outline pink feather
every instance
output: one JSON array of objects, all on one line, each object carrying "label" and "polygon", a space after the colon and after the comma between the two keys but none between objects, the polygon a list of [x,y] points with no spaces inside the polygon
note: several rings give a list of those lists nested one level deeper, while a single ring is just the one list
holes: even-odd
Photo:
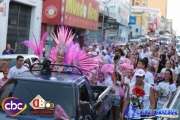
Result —
[{"label": "pink feather", "polygon": [[72,29],[67,28],[69,27],[62,26],[57,29],[57,34],[58,32],[57,37],[54,32],[51,34],[57,44],[62,43],[63,43],[67,46],[71,43],[75,35],[74,33],[73,35]]},{"label": "pink feather", "polygon": [[115,69],[113,64],[104,64],[102,68],[101,67],[101,72],[106,73],[108,72],[113,73]]},{"label": "pink feather", "polygon": [[51,62],[55,63],[57,59],[56,57],[57,51],[57,47],[53,48],[50,50],[49,58]]},{"label": "pink feather", "polygon": [[48,32],[47,32],[43,34],[43,36],[40,41],[39,45],[38,46],[37,41],[34,35],[35,34],[33,34],[35,42],[35,43],[32,42],[28,40],[23,41],[22,43],[26,46],[34,51],[34,54],[40,57],[42,56],[42,51],[44,46],[46,35],[47,37]]},{"label": "pink feather", "polygon": [[58,119],[69,120],[68,116],[65,112],[63,108],[59,105],[56,105],[55,108],[54,115],[54,119]]},{"label": "pink feather", "polygon": [[46,38],[48,34],[48,32],[45,32],[42,37],[40,41],[39,48],[39,54],[40,52],[42,57],[42,51],[44,47]]},{"label": "pink feather", "polygon": [[22,42],[23,44],[34,51],[34,54],[36,50],[37,52],[37,46],[32,42],[28,40],[26,40]]}]

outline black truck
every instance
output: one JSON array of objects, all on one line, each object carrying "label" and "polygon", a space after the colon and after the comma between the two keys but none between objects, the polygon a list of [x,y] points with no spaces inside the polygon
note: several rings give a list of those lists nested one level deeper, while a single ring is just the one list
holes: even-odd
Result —
[{"label": "black truck", "polygon": [[[36,115],[32,114],[32,108],[29,103],[39,94],[45,101],[51,101],[55,105],[59,104],[64,110],[69,117],[69,120],[83,120],[87,119],[96,120],[102,120],[110,109],[111,108],[111,104],[110,100],[112,95],[112,87],[100,86],[91,86],[88,81],[87,77],[83,75],[81,71],[78,67],[74,66],[69,66],[65,65],[63,66],[67,68],[71,68],[71,71],[65,71],[60,73],[56,71],[51,70],[50,64],[45,62],[42,64],[38,63],[40,70],[30,70],[17,75],[12,79],[9,80],[0,90],[0,104],[6,98],[11,97],[15,97],[23,101],[27,104],[27,108],[23,112],[17,116],[13,117],[7,114],[3,110],[1,105],[0,108],[0,120],[15,120],[13,119],[22,120],[27,120],[25,119],[34,120],[54,120],[53,113],[49,115],[42,114],[44,115]],[[77,69],[76,72],[73,72],[73,69]]]}]

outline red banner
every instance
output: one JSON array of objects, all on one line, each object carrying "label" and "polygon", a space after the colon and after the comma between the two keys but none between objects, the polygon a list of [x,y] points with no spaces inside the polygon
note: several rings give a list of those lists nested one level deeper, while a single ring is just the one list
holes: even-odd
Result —
[{"label": "red banner", "polygon": [[150,32],[154,32],[155,31],[154,24],[155,23],[149,23],[148,25],[148,29]]},{"label": "red banner", "polygon": [[61,23],[65,23],[63,24],[67,25],[82,28],[94,30],[97,30],[98,28],[99,10],[99,3],[97,1],[93,0],[62,0],[62,7],[61,5],[62,10]]},{"label": "red banner", "polygon": [[57,24],[61,23],[60,22],[61,12],[60,6],[61,8],[61,0],[45,0],[43,3],[42,19],[42,23]]}]

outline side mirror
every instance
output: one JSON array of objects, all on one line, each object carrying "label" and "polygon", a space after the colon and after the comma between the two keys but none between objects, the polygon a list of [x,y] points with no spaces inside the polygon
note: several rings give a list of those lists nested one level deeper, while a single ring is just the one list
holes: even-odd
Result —
[{"label": "side mirror", "polygon": [[96,100],[98,100],[98,98],[99,94],[97,93],[93,93],[95,101]]},{"label": "side mirror", "polygon": [[80,112],[82,116],[90,115],[91,114],[91,110],[89,102],[82,102],[80,105],[81,111],[82,112]]}]

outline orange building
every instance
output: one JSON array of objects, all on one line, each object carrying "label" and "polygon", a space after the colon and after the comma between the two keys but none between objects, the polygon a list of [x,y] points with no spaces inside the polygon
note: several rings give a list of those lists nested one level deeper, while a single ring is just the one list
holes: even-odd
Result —
[{"label": "orange building", "polygon": [[162,16],[162,17],[166,18],[167,14],[167,0],[157,0],[159,1],[155,0],[132,0],[132,6],[141,6],[148,7],[159,8],[161,12]]}]

